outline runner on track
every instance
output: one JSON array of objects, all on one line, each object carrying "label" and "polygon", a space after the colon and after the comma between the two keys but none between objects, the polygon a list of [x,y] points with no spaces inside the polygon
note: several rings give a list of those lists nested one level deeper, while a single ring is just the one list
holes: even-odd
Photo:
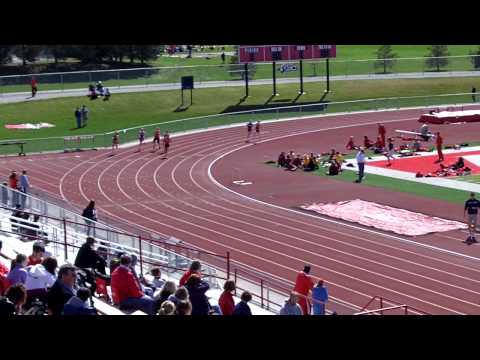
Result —
[{"label": "runner on track", "polygon": [[167,155],[170,144],[170,136],[168,131],[166,131],[163,138],[164,154]]},{"label": "runner on track", "polygon": [[143,128],[141,128],[138,134],[139,146],[139,151],[141,151],[143,143],[145,139],[145,132]]},{"label": "runner on track", "polygon": [[158,149],[160,149],[161,145],[160,146],[160,141],[161,133],[160,128],[156,128],[154,135],[153,144],[153,151],[156,151],[156,144],[158,145]]},{"label": "runner on track", "polygon": [[438,155],[437,163],[442,162],[444,161],[444,157],[442,152],[443,138],[441,137],[439,132],[437,132],[436,135],[436,147]]},{"label": "runner on track", "polygon": [[475,193],[472,192],[469,199],[465,202],[464,213],[464,219],[467,212],[468,214],[468,218],[467,222],[468,226],[469,236],[464,242],[468,244],[476,243],[475,234],[477,221],[478,211],[480,207],[480,201],[475,198]]},{"label": "runner on track", "polygon": [[247,137],[246,142],[247,144],[250,140],[250,139],[252,132],[253,125],[251,121],[250,120],[247,124]]},{"label": "runner on track", "polygon": [[[255,137],[256,141],[261,141],[261,134],[260,121],[257,121],[255,125]],[[255,143],[256,145],[256,142]]]},{"label": "runner on track", "polygon": [[119,140],[119,133],[120,132],[116,131],[112,139],[112,155],[114,152],[114,150],[118,150]]}]

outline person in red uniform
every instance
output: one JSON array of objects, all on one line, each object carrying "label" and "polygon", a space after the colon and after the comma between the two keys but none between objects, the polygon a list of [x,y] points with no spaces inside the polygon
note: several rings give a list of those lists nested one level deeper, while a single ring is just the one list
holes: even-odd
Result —
[{"label": "person in red uniform", "polygon": [[170,136],[167,130],[164,135],[163,140],[164,154],[167,155],[170,144]]},{"label": "person in red uniform", "polygon": [[153,151],[157,150],[156,149],[156,144],[158,145],[158,149],[160,149],[160,141],[161,133],[159,128],[156,128],[154,135],[153,142]]},{"label": "person in red uniform", "polygon": [[34,76],[33,78],[32,76],[31,84],[32,98],[35,97],[35,96],[37,92],[37,81]]},{"label": "person in red uniform", "polygon": [[441,137],[439,132],[437,132],[436,135],[436,147],[438,155],[438,157],[437,162],[441,162],[444,161],[444,157],[442,152],[443,138]]},{"label": "person in red uniform", "polygon": [[368,149],[373,146],[373,144],[369,138],[367,137],[369,136],[364,136],[364,146],[367,150]]},{"label": "person in red uniform", "polygon": [[382,124],[378,124],[378,134],[381,139],[382,143],[382,147],[384,148],[386,143],[385,144],[386,138],[386,130],[384,125]]},{"label": "person in red uniform", "polygon": [[314,286],[314,282],[312,278],[309,274],[311,269],[308,265],[304,267],[304,270],[297,275],[296,281],[294,289],[295,292],[301,295],[298,300],[298,303],[302,309],[304,315],[310,315],[310,303],[307,299]]},{"label": "person in red uniform", "polygon": [[353,136],[350,136],[349,140],[346,146],[347,151],[348,150],[352,150],[355,149],[354,138]]}]

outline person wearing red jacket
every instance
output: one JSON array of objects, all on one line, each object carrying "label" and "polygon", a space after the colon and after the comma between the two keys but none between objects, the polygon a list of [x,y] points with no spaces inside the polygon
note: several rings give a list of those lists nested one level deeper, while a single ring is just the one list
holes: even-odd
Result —
[{"label": "person wearing red jacket", "polygon": [[193,261],[190,266],[188,271],[185,272],[179,281],[179,286],[184,286],[192,274],[197,274],[201,276],[201,264],[200,262],[196,260],[197,261]]},{"label": "person wearing red jacket", "polygon": [[440,162],[444,161],[444,157],[442,152],[443,138],[441,137],[439,132],[437,132],[436,135],[436,147],[438,155],[438,158],[437,162]]},{"label": "person wearing red jacket", "polygon": [[111,284],[113,299],[114,303],[120,305],[120,308],[139,310],[141,310],[150,315],[154,315],[155,303],[154,299],[144,294],[139,286],[139,284],[136,280],[133,273],[129,267],[132,261],[130,255],[123,255],[120,259],[120,266],[118,266],[112,274],[111,279]]},{"label": "person wearing red jacket", "polygon": [[232,280],[227,280],[224,285],[224,290],[221,295],[219,299],[218,304],[221,310],[223,316],[224,315],[233,315],[233,310],[234,312],[235,305],[232,292],[235,291],[236,285],[235,287],[235,282]]},{"label": "person wearing red jacket", "polygon": [[354,139],[353,136],[350,136],[349,140],[346,146],[347,151],[348,150],[352,150],[355,149]]},{"label": "person wearing red jacket", "polygon": [[384,125],[382,124],[378,124],[378,135],[380,136],[382,143],[382,147],[384,148],[386,144],[386,130]]},{"label": "person wearing red jacket", "polygon": [[32,98],[35,97],[36,94],[38,90],[37,85],[37,81],[34,76],[33,78],[32,76],[31,84]]},{"label": "person wearing red jacket", "polygon": [[303,315],[310,315],[310,303],[307,299],[314,286],[313,280],[309,274],[312,267],[308,266],[304,266],[304,270],[297,275],[294,291],[295,292],[301,295],[298,300],[298,303],[302,309]]}]

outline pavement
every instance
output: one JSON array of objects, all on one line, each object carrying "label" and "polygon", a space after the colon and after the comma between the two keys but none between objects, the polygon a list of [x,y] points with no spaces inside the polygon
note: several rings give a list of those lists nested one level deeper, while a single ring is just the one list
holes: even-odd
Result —
[{"label": "pavement", "polygon": [[[456,71],[452,72],[425,72],[386,74],[343,75],[330,77],[330,81],[380,80],[393,79],[443,78],[452,77],[473,77],[480,76],[480,72],[476,71]],[[41,91],[41,83],[36,97],[32,98],[30,92],[2,93],[0,88],[0,104],[5,103],[11,103],[33,101],[56,98],[86,96],[87,92],[87,88],[75,89]],[[136,85],[116,87],[109,87],[112,96],[119,93],[127,93],[157,91],[176,90],[180,90],[180,82],[175,83],[169,83],[145,85]],[[211,88],[228,87],[232,86],[241,87],[245,84],[243,80],[235,80],[231,81],[207,81],[195,83],[195,88]],[[253,80],[249,81],[249,86],[268,85],[273,84],[271,79]],[[277,84],[286,84],[299,83],[299,78],[291,78],[277,79]],[[327,80],[324,76],[318,77],[310,77],[304,78],[304,83],[317,82],[323,82]]]}]

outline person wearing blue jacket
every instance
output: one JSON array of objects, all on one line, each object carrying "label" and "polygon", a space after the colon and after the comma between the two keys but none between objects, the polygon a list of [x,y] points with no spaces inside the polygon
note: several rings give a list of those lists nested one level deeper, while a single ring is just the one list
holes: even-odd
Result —
[{"label": "person wearing blue jacket", "polygon": [[207,297],[205,293],[209,290],[210,287],[208,283],[201,279],[200,275],[194,274],[190,276],[185,285],[185,287],[188,291],[190,301],[192,305],[192,315],[209,315],[211,308]]},{"label": "person wearing blue jacket", "polygon": [[235,307],[232,315],[252,315],[251,309],[250,308],[248,304],[248,302],[252,300],[252,296],[250,292],[246,291],[244,292],[243,292],[241,296],[241,300]]},{"label": "person wearing blue jacket", "polygon": [[312,289],[313,309],[313,315],[325,315],[325,305],[328,300],[328,292],[326,288],[325,286],[324,288],[324,281],[322,280],[318,280],[317,285]]},{"label": "person wearing blue jacket", "polygon": [[77,292],[76,296],[71,297],[64,306],[63,311],[63,315],[97,315],[97,310],[93,307],[89,306],[87,302],[91,295],[90,289],[86,288],[80,288]]}]

